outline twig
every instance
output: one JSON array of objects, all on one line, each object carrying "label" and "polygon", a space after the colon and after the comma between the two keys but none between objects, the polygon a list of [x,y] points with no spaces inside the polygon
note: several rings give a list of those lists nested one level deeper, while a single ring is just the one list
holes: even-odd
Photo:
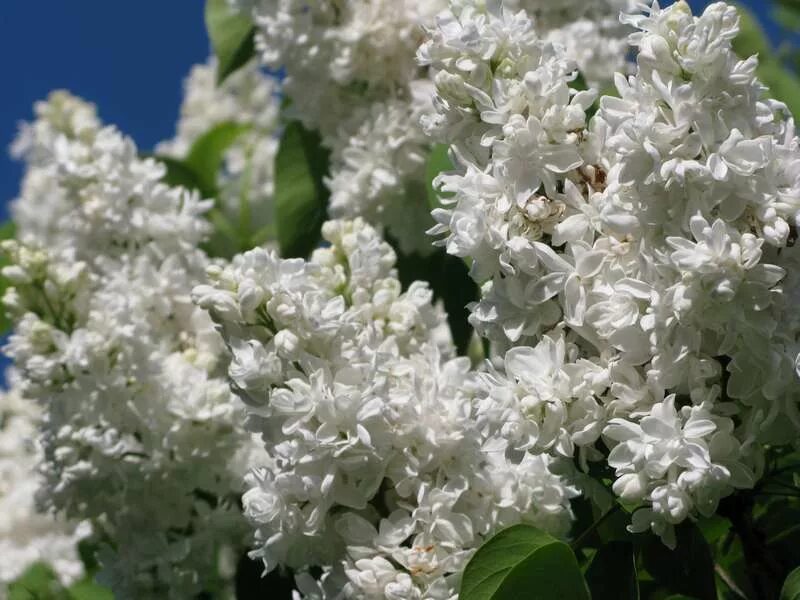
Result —
[{"label": "twig", "polygon": [[585,540],[603,524],[607,520],[614,514],[621,509],[621,505],[619,503],[615,503],[615,505],[589,526],[570,544],[573,551],[580,549]]},{"label": "twig", "polygon": [[746,594],[740,589],[727,571],[719,564],[715,562],[714,570],[720,578],[729,588],[735,595],[744,600],[748,600]]}]

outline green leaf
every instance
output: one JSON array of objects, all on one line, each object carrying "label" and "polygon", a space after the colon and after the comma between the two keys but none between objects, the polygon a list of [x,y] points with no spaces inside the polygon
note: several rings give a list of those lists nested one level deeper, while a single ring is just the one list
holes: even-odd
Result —
[{"label": "green leaf", "polygon": [[780,600],[800,600],[800,567],[796,567],[786,578],[780,593]]},{"label": "green leaf", "polygon": [[657,536],[651,535],[645,536],[641,551],[643,565],[656,581],[670,591],[694,597],[700,600],[717,600],[713,558],[708,544],[697,526],[688,520],[676,527],[677,548],[673,551],[666,547]]},{"label": "green leaf", "polygon": [[19,578],[8,586],[8,600],[68,600],[69,598],[52,569],[44,563],[35,563]]},{"label": "green leaf", "polygon": [[397,254],[397,267],[400,280],[405,290],[413,281],[422,280],[429,282],[435,298],[443,301],[454,343],[460,355],[464,355],[468,349],[473,333],[473,327],[468,323],[469,311],[465,306],[478,298],[479,291],[477,286],[470,276],[468,268],[461,258],[447,254],[443,248],[438,248],[431,254],[427,256],[416,254],[403,254],[389,235],[387,240],[395,247]]},{"label": "green leaf", "polygon": [[217,185],[217,178],[222,166],[225,153],[240,136],[251,129],[251,125],[233,122],[224,122],[216,125],[194,141],[184,163],[196,176],[204,197],[214,197],[218,196]]},{"label": "green leaf", "polygon": [[156,154],[142,153],[142,158],[152,158],[163,164],[166,168],[166,173],[162,180],[170,186],[181,186],[187,189],[198,191],[203,198],[216,199],[218,195],[217,180],[219,173],[222,168],[225,153],[239,137],[251,129],[250,125],[228,121],[217,124],[195,140],[184,160]]},{"label": "green leaf", "polygon": [[787,104],[793,115],[800,115],[800,79],[791,71],[786,68],[777,60],[768,60],[760,62],[757,72],[758,77],[769,89],[769,95]]},{"label": "green leaf", "polygon": [[[398,269],[401,281],[406,287],[415,280],[427,280],[431,285],[435,298],[443,300],[454,342],[461,356],[467,352],[474,332],[468,321],[469,313],[466,306],[478,298],[479,289],[469,275],[469,268],[462,259],[449,255],[442,249],[438,249],[433,253],[425,257],[417,254],[403,255],[398,249]],[[454,166],[449,155],[449,147],[443,143],[432,146],[426,165],[426,192],[429,206],[432,210],[441,207],[440,198],[451,195],[436,190],[433,184],[434,180],[440,173],[453,170]]]},{"label": "green leaf", "polygon": [[727,535],[731,528],[731,524],[729,520],[716,513],[710,517],[705,517],[698,520],[697,524],[705,539],[710,543],[715,543]]},{"label": "green leaf", "polygon": [[[219,193],[216,180],[222,168],[225,153],[240,136],[251,129],[251,125],[233,122],[224,122],[216,125],[195,140],[184,160],[158,155],[149,155],[164,165],[167,171],[162,181],[172,186],[180,186],[192,190],[197,190],[204,199],[218,199]],[[207,215],[215,229],[211,238],[204,246],[206,252],[213,256],[229,258],[238,252],[250,248],[250,234],[246,231],[239,232],[230,222],[225,214],[217,207],[211,210]]]},{"label": "green leaf", "polygon": [[624,541],[612,541],[600,547],[594,556],[586,573],[586,578],[593,600],[638,600],[640,596],[639,591],[633,543]]},{"label": "green leaf", "polygon": [[[0,224],[0,241],[14,238],[16,231],[15,225],[12,220]],[[11,331],[13,324],[11,320],[7,315],[4,307],[0,305],[0,335],[5,335]],[[9,286],[8,280],[0,275],[0,300]],[[9,257],[4,253],[0,253],[0,269],[10,264]]]},{"label": "green leaf", "polygon": [[239,232],[222,211],[216,208],[212,208],[206,215],[213,227],[213,231],[210,237],[202,246],[203,250],[210,256],[215,257],[221,257],[229,259],[238,253],[248,250],[251,248],[246,239],[242,239]]},{"label": "green leaf", "polygon": [[581,91],[589,90],[589,86],[584,76],[581,72],[578,72],[575,78],[570,85],[570,87],[576,90]]},{"label": "green leaf", "polygon": [[226,0],[207,0],[205,10],[205,18],[206,26],[217,61],[217,84],[220,85],[229,75],[248,62],[255,55],[255,27],[251,19],[245,15],[232,9]]},{"label": "green leaf", "polygon": [[785,4],[781,4],[773,10],[773,18],[784,28],[791,32],[796,32],[800,31],[800,6]]},{"label": "green leaf", "polygon": [[740,58],[745,59],[758,53],[760,60],[767,60],[771,53],[771,47],[767,37],[757,18],[746,8],[739,4],[737,7],[740,19],[740,31],[736,38],[732,41],[733,49]]},{"label": "green leaf", "polygon": [[68,595],[71,600],[114,600],[114,596],[110,589],[102,586],[98,583],[89,578],[84,579],[72,585],[67,591]]},{"label": "green leaf", "polygon": [[427,192],[428,202],[431,209],[433,209],[441,207],[440,196],[443,195],[434,188],[433,183],[434,179],[442,172],[453,170],[454,167],[448,153],[450,148],[444,144],[438,144],[433,146],[426,165]]},{"label": "green leaf", "polygon": [[[241,239],[239,233],[222,211],[217,208],[213,208],[206,213],[206,218],[213,225],[213,230],[209,238],[201,247],[209,256],[229,258],[241,251],[251,247],[247,240]],[[154,159],[162,163],[167,169],[162,181],[171,186],[180,186],[190,190],[197,190],[203,199],[216,199],[218,192],[215,183],[212,187],[208,186],[189,164],[183,161],[164,156],[152,155]]]},{"label": "green leaf", "polygon": [[589,600],[589,594],[582,576],[576,559],[569,546],[534,527],[526,525],[518,525],[500,532],[479,548],[467,565],[464,572],[459,596],[460,600],[550,600],[554,598],[561,600]]},{"label": "green leaf", "polygon": [[[787,104],[791,112],[796,115],[800,115],[800,79],[790,70],[783,66],[780,60],[776,57],[768,38],[756,17],[742,5],[737,5],[740,17],[740,32],[733,42],[733,47],[738,56],[744,59],[756,54],[759,58],[758,77],[769,89],[769,95]],[[789,20],[800,17],[800,7],[791,6],[787,3],[779,9],[781,17]]]},{"label": "green leaf", "polygon": [[190,190],[197,190],[203,198],[212,198],[214,189],[204,189],[203,184],[199,177],[189,165],[182,161],[174,158],[160,155],[148,154],[142,154],[142,158],[152,158],[161,163],[166,167],[166,172],[162,180],[167,185],[175,187],[180,186]]},{"label": "green leaf", "polygon": [[306,257],[320,242],[321,227],[325,219],[329,192],[323,181],[329,170],[329,152],[323,147],[318,132],[306,130],[301,123],[294,121],[287,125],[282,136],[276,158],[275,179],[275,208],[277,235],[282,257]]}]

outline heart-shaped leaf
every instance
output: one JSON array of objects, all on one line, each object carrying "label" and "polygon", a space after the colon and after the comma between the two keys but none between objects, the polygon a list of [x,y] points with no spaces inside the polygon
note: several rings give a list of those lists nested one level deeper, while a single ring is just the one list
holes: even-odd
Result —
[{"label": "heart-shaped leaf", "polygon": [[569,546],[538,529],[528,525],[518,525],[500,532],[483,545],[467,564],[463,576],[459,596],[460,600],[517,600],[523,598],[530,600],[589,600],[589,595],[575,556]]}]

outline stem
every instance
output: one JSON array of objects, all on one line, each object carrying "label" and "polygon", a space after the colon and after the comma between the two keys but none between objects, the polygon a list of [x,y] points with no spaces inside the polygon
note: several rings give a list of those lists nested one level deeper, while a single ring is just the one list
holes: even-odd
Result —
[{"label": "stem", "polygon": [[763,538],[763,534],[757,530],[753,521],[752,512],[755,494],[735,494],[725,499],[720,505],[719,513],[731,520],[732,528],[741,541],[748,578],[754,591],[756,600],[769,600],[769,582],[776,581],[781,577],[782,571],[780,566],[769,553]]},{"label": "stem", "polygon": [[577,551],[591,534],[595,532],[601,525],[618,511],[621,509],[621,505],[615,502],[614,506],[605,513],[582,532],[570,545],[573,551]]},{"label": "stem", "polygon": [[715,571],[720,578],[736,596],[744,600],[748,600],[746,595],[736,584],[729,573],[719,564],[715,562]]}]

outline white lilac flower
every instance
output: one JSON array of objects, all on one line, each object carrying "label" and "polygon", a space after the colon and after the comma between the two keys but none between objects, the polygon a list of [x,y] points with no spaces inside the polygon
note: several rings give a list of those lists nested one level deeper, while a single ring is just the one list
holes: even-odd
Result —
[{"label": "white lilac flower", "polygon": [[321,0],[310,4],[301,0],[234,0],[231,4],[252,16],[258,28],[257,47],[264,63],[272,69],[286,69],[283,90],[291,101],[291,114],[302,120],[308,128],[319,128],[325,139],[335,136],[340,127],[361,107],[392,98],[410,98],[407,93],[407,85],[419,76],[414,53],[423,36],[422,25],[431,21],[434,14],[446,6],[443,1],[399,0],[372,0],[365,2]]},{"label": "white lilac flower", "polygon": [[[442,332],[445,316],[431,304],[431,292],[424,283],[414,283],[403,293],[394,268],[395,254],[373,228],[358,220],[326,222],[322,233],[331,246],[316,250],[310,260],[282,260],[267,250],[257,249],[235,258],[230,267],[209,269],[210,284],[195,287],[194,299],[211,312],[233,354],[229,374],[234,387],[247,405],[249,428],[261,434],[269,460],[250,471],[243,500],[246,514],[255,529],[259,555],[269,571],[281,564],[299,570],[298,588],[315,598],[327,583],[342,580],[346,597],[417,598],[452,598],[467,560],[482,541],[500,528],[527,521],[562,536],[567,532],[571,515],[569,500],[578,492],[550,469],[554,459],[546,455],[518,454],[500,434],[499,414],[478,419],[483,383],[471,373],[469,358],[453,358],[452,342]],[[304,570],[309,564],[323,567],[326,579],[317,585]]]},{"label": "white lilac flower", "polygon": [[614,446],[608,458],[609,465],[616,470],[617,477],[613,491],[626,501],[639,502],[650,498],[651,507],[641,509],[633,515],[632,531],[642,531],[651,527],[672,547],[675,543],[673,526],[687,518],[693,509],[705,516],[711,516],[715,512],[719,499],[737,488],[751,487],[755,481],[752,471],[740,461],[741,445],[733,434],[734,424],[730,418],[711,414],[712,399],[695,406],[684,406],[678,411],[675,406],[676,396],[672,395],[652,406],[650,412],[637,423],[622,419],[611,419],[604,431],[605,436],[618,444]]},{"label": "white lilac flower", "polygon": [[494,2],[481,7],[467,3],[458,14],[441,15],[429,41],[420,48],[419,59],[435,69],[437,115],[426,122],[428,133],[451,145],[460,169],[439,177],[440,190],[453,194],[445,203],[453,206],[432,212],[438,224],[431,233],[449,233],[446,242],[449,253],[472,258],[475,279],[482,281],[494,275],[535,274],[538,270],[535,244],[551,232],[564,215],[565,205],[557,192],[567,175],[583,165],[581,133],[586,125],[585,112],[596,96],[593,91],[577,91],[569,86],[577,76],[576,65],[563,54],[563,49],[539,38],[532,20],[523,12],[513,13]]},{"label": "white lilac flower", "polygon": [[[92,139],[102,127],[97,115],[95,106],[64,91],[56,91],[51,93],[47,101],[39,101],[33,106],[37,119],[31,123],[23,123],[16,139],[11,147],[11,155],[18,159],[24,158],[28,166],[25,171],[21,186],[20,197],[11,203],[11,213],[18,230],[30,239],[49,240],[60,235],[61,220],[74,208],[66,197],[65,191],[56,184],[57,165],[54,156],[57,139],[63,136],[73,139]],[[24,198],[37,197],[37,203],[26,202]]]},{"label": "white lilac flower", "polygon": [[[363,217],[373,225],[386,227],[404,253],[431,253],[430,241],[421,232],[432,224],[427,213],[425,160],[431,147],[418,123],[435,121],[429,88],[432,76],[441,82],[452,74],[442,73],[436,61],[415,62],[415,52],[447,3],[442,0],[382,0],[334,2],[330,0],[310,3],[299,0],[231,0],[230,6],[252,16],[257,26],[257,47],[266,66],[286,72],[282,88],[288,100],[287,115],[301,120],[306,127],[320,130],[324,144],[332,150],[331,170],[328,182],[331,189],[331,217],[339,218]],[[515,10],[526,9],[536,22],[538,33],[554,40],[584,71],[587,81],[609,83],[616,68],[624,68],[626,53],[625,27],[619,23],[619,12],[629,1],[606,0],[588,3],[572,2],[553,11],[545,2],[525,0]],[[562,167],[575,157],[560,155],[555,159]],[[510,103],[516,90],[503,90],[499,93]],[[555,155],[543,154],[539,161],[549,162]],[[545,131],[527,133],[527,138],[545,135]],[[546,78],[537,85],[548,86]],[[489,2],[497,10],[498,2]]]},{"label": "white lilac flower", "polygon": [[19,578],[34,563],[43,563],[51,567],[62,584],[69,585],[83,576],[84,568],[77,551],[77,544],[92,532],[88,523],[72,523],[48,513],[39,512],[35,505],[35,496],[40,484],[37,470],[41,455],[41,449],[36,441],[41,412],[34,402],[21,397],[17,375],[10,370],[5,376],[10,389],[0,393],[0,554],[4,558],[0,564],[0,597],[4,597],[4,586]]},{"label": "white lilac flower", "polygon": [[[493,345],[495,368],[484,375],[483,414],[504,414],[503,438],[519,449],[587,460],[605,460],[618,472],[614,492],[644,505],[634,516],[634,530],[651,527],[672,544],[672,526],[689,517],[711,514],[720,499],[735,489],[752,486],[763,467],[763,443],[789,443],[800,425],[795,377],[800,331],[789,307],[798,287],[791,273],[798,255],[790,246],[800,213],[794,121],[784,105],[767,97],[755,74],[756,58],[740,60],[730,48],[739,26],[736,10],[721,2],[694,17],[684,1],[663,9],[657,4],[622,19],[636,30],[628,39],[637,52],[635,72],[616,75],[617,96],[603,96],[595,118],[585,119],[595,94],[572,89],[577,67],[559,46],[544,39],[528,15],[491,2],[458,1],[441,17],[418,56],[436,72],[436,114],[425,121],[428,133],[450,144],[457,169],[438,178],[444,208],[432,212],[448,252],[472,261],[471,275],[481,284],[481,299],[472,305],[470,321]],[[701,413],[714,429],[698,432],[692,419]],[[670,423],[656,433],[657,419]]]},{"label": "white lilac flower", "polygon": [[616,72],[625,72],[628,66],[626,61],[628,29],[621,24],[619,19],[620,13],[633,11],[637,3],[633,0],[567,0],[563,2],[554,2],[547,0],[503,0],[504,6],[513,11],[522,9],[535,21],[537,29],[549,40],[559,43],[565,47],[568,56],[575,60],[584,79],[592,86],[607,86]]},{"label": "white lilac flower", "polygon": [[241,455],[250,449],[249,437],[237,427],[237,409],[224,377],[225,349],[207,316],[192,304],[189,294],[210,261],[197,247],[209,230],[203,215],[210,205],[190,192],[161,183],[164,167],[152,159],[139,159],[134,144],[111,127],[74,126],[92,119],[61,118],[70,106],[74,114],[92,114],[82,102],[59,93],[38,108],[39,120],[25,130],[32,138],[20,145],[30,160],[27,182],[40,171],[48,182],[45,188],[25,186],[15,208],[18,216],[47,211],[56,193],[60,211],[46,215],[51,221],[19,218],[18,241],[3,242],[12,264],[2,271],[12,284],[3,301],[18,323],[7,347],[20,376],[19,389],[41,409],[42,486],[38,496],[43,507],[78,520],[86,519],[102,543],[100,577],[121,599],[155,595],[178,598],[224,587],[231,574],[217,569],[221,552],[246,548],[244,522],[237,506],[243,469]]},{"label": "white lilac flower", "polygon": [[331,174],[326,183],[331,192],[329,214],[336,218],[350,218],[361,217],[372,223],[384,225],[405,253],[428,253],[433,249],[430,238],[424,233],[432,224],[425,183],[426,167],[430,144],[419,124],[420,116],[430,111],[430,97],[433,91],[431,83],[425,79],[410,83],[412,101],[395,99],[354,110],[350,120],[358,125],[354,132],[347,126],[341,128],[333,146]]}]

